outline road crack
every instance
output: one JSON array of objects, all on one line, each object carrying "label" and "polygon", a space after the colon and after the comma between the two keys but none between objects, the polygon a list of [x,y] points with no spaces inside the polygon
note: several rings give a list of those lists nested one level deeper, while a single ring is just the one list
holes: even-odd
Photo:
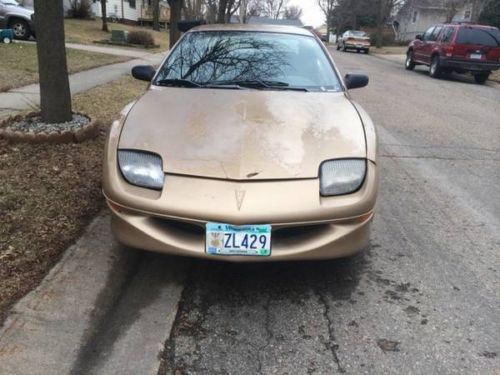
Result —
[{"label": "road crack", "polygon": [[266,335],[266,343],[258,348],[257,362],[258,360],[257,374],[263,374],[262,371],[263,364],[262,362],[261,355],[265,353],[267,348],[271,343],[272,337],[273,339],[273,334],[271,328],[270,319],[271,321],[270,314],[271,296],[269,295],[266,302],[265,307],[265,315],[266,313],[265,322],[264,326]]},{"label": "road crack", "polygon": [[326,347],[331,353],[335,362],[340,373],[345,373],[345,369],[341,365],[337,352],[340,346],[337,343],[333,327],[333,323],[330,317],[330,307],[327,302],[325,295],[319,291],[316,291],[317,296],[319,301],[323,306],[323,315],[327,323],[328,333],[328,341],[325,345]]}]

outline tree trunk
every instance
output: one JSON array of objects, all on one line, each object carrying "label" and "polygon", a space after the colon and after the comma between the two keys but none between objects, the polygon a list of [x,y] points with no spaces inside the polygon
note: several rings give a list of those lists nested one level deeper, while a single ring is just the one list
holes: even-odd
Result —
[{"label": "tree trunk", "polygon": [[107,8],[106,4],[107,0],[101,0],[101,9],[102,27],[102,31],[106,32],[110,32],[109,31],[107,23]]},{"label": "tree trunk", "polygon": [[182,0],[168,0],[170,7],[170,23],[169,28],[170,28],[169,32],[170,38],[170,47],[171,49],[180,37],[180,32],[178,28],[178,23],[181,19],[182,4]]},{"label": "tree trunk", "polygon": [[481,0],[473,0],[472,7],[471,18],[471,22],[474,23],[478,23],[481,11]]},{"label": "tree trunk", "polygon": [[378,0],[377,24],[376,33],[376,48],[382,48],[383,44],[383,33],[385,6],[385,1],[387,0]]},{"label": "tree trunk", "polygon": [[160,31],[160,9],[159,0],[154,0],[152,1],[153,13],[153,30],[158,31]]},{"label": "tree trunk", "polygon": [[72,120],[71,96],[68,77],[66,57],[64,26],[64,17],[63,0],[53,0],[49,1],[37,0],[34,2],[35,18],[37,34],[37,49],[39,72],[40,94],[40,99],[42,120],[47,123],[58,123]]},{"label": "tree trunk", "polygon": [[220,0],[219,3],[218,8],[217,23],[221,24],[225,23],[226,13],[227,4],[227,0]]}]

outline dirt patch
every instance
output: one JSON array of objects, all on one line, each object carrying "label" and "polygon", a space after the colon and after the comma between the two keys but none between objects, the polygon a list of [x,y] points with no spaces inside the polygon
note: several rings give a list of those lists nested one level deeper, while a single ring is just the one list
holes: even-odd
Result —
[{"label": "dirt patch", "polygon": [[0,139],[0,220],[2,224],[0,228],[0,322],[11,304],[36,286],[60,256],[62,252],[78,238],[84,228],[103,205],[101,186],[102,158],[105,128],[126,104],[143,92],[147,85],[127,77],[106,85],[98,87],[76,96],[73,101],[75,110],[85,112],[102,124],[106,124],[98,138],[78,144],[12,144]]}]

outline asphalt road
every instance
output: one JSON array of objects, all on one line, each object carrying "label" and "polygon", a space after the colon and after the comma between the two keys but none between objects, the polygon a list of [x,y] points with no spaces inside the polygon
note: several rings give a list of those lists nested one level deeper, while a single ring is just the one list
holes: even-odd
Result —
[{"label": "asphalt road", "polygon": [[378,127],[380,149],[381,189],[370,249],[352,259],[315,263],[303,263],[242,265],[197,261],[191,263],[174,325],[164,353],[161,373],[220,374],[330,374],[338,373],[366,374],[499,374],[500,363],[500,86],[491,82],[484,86],[474,84],[472,79],[453,78],[445,80],[430,79],[423,67],[409,73],[399,64],[372,56],[334,52],[334,58],[342,72],[364,71],[372,80],[367,88],[352,91],[352,95],[370,114]]}]

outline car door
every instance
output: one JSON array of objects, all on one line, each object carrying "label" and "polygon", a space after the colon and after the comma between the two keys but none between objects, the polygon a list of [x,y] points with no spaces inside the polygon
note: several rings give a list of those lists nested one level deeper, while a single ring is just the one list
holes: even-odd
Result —
[{"label": "car door", "polygon": [[430,64],[433,51],[435,50],[438,38],[443,28],[443,26],[435,26],[424,42],[423,48],[422,51],[422,59],[424,63]]},{"label": "car door", "polygon": [[425,54],[428,46],[427,44],[433,31],[434,31],[435,26],[433,26],[426,30],[426,31],[422,36],[421,40],[416,40],[413,48],[414,52],[414,57],[416,61],[426,63],[427,61],[425,57]]}]

